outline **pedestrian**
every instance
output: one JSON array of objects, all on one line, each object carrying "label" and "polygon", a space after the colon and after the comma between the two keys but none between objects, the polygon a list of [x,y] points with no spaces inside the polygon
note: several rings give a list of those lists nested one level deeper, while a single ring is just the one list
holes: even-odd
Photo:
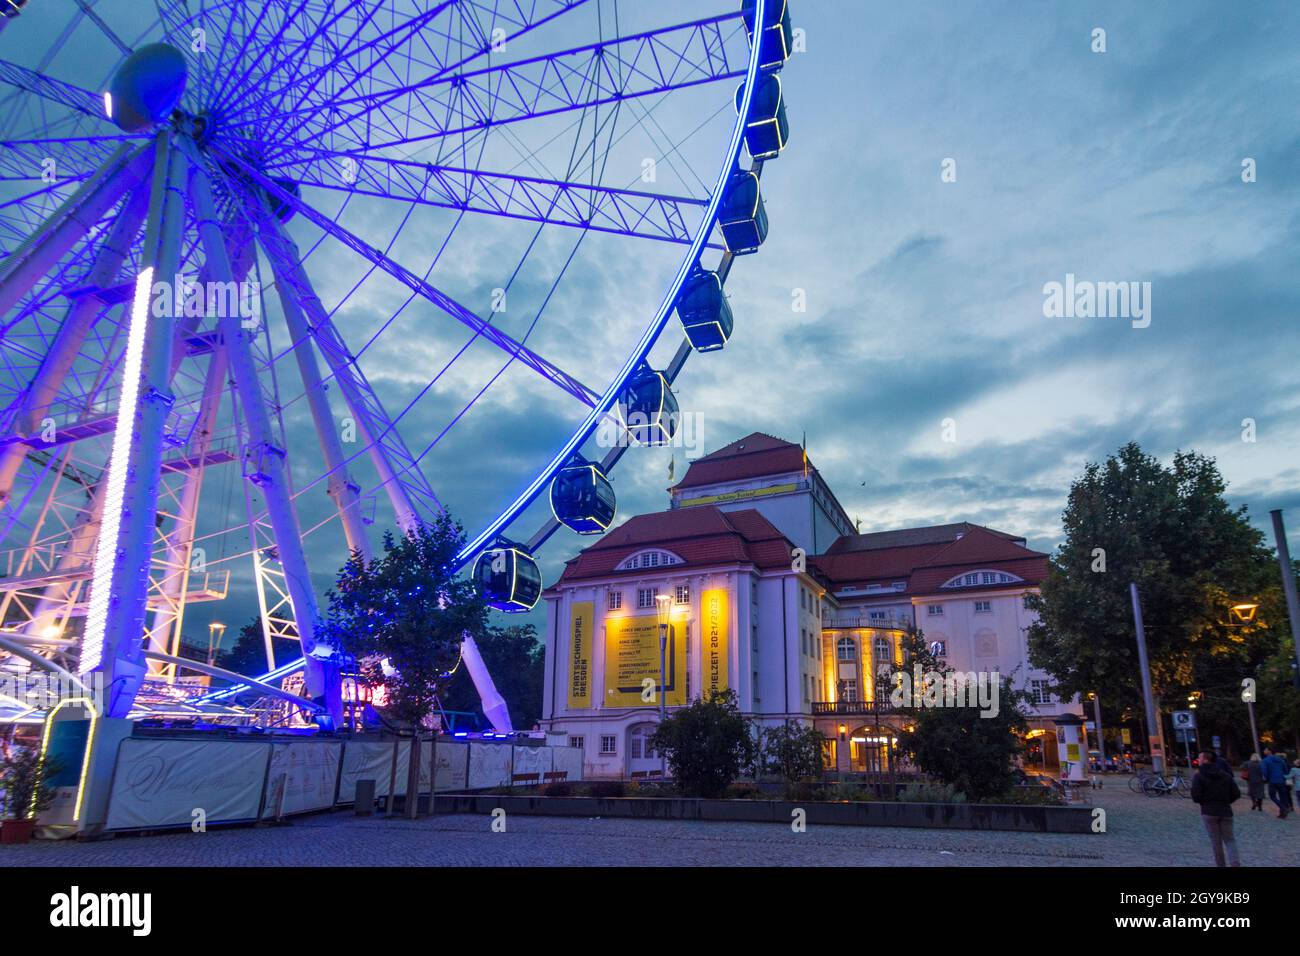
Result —
[{"label": "pedestrian", "polygon": [[1296,808],[1300,808],[1300,758],[1294,760],[1288,774],[1288,780],[1290,787],[1293,804]]},{"label": "pedestrian", "polygon": [[1262,803],[1265,793],[1265,777],[1259,753],[1253,753],[1242,771],[1243,778],[1247,783],[1247,791],[1251,804],[1251,811],[1262,811]]},{"label": "pedestrian", "polygon": [[1268,788],[1269,797],[1279,809],[1278,819],[1285,819],[1290,811],[1290,798],[1286,783],[1289,768],[1285,759],[1273,752],[1271,748],[1265,748],[1265,756],[1261,765]]},{"label": "pedestrian", "polygon": [[1192,780],[1191,799],[1200,806],[1203,824],[1209,837],[1216,866],[1221,867],[1228,865],[1235,867],[1241,866],[1234,835],[1231,804],[1242,795],[1231,773],[1223,768],[1210,750],[1200,754],[1200,764]]}]

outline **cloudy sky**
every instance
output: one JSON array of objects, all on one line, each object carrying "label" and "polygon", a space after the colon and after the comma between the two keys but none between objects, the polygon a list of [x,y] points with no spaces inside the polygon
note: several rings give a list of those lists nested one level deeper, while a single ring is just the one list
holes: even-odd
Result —
[{"label": "cloudy sky", "polygon": [[[615,472],[621,516],[664,508],[669,468],[757,429],[798,442],[806,432],[810,455],[864,531],[966,520],[1021,534],[1047,552],[1060,543],[1060,514],[1072,476],[1132,439],[1166,461],[1179,448],[1217,457],[1231,496],[1264,528],[1271,508],[1289,508],[1293,548],[1300,546],[1300,403],[1297,150],[1300,146],[1300,9],[1293,3],[1148,2],[1008,3],[797,0],[792,9],[806,46],[783,71],[792,142],[762,176],[772,234],[757,256],[738,260],[728,284],[737,330],[724,352],[692,358],[676,386],[682,409],[699,417],[702,448],[632,451]],[[429,388],[403,421],[402,434],[418,454],[488,381],[491,386],[423,460],[432,485],[472,532],[508,502],[581,419],[581,407],[517,364],[494,380],[502,354],[478,341],[441,375],[466,333],[390,280],[362,279],[366,267],[326,240],[308,261],[323,298],[355,351],[365,369],[393,413]],[[408,266],[484,314],[493,289],[509,286],[509,308],[495,321],[600,390],[653,315],[682,247],[605,237],[587,238],[566,270],[576,232],[549,228],[531,248],[532,226],[495,220],[464,226],[440,255],[451,214],[420,206],[392,240],[402,215],[359,200],[338,221]],[[630,107],[602,182],[634,186],[645,156],[660,162],[659,192],[695,196],[716,174],[730,88],[715,86]],[[1149,326],[1138,328],[1127,318],[1045,317],[1045,284],[1075,281],[1149,283]],[[548,157],[527,154],[546,138],[540,129],[528,143],[492,140],[483,164],[554,176],[585,174],[563,139]],[[691,2],[620,5],[622,34],[732,8]],[[567,46],[611,35],[612,2],[596,3],[574,23]],[[88,88],[102,88],[105,71],[77,61],[75,41],[49,71]],[[310,419],[292,386],[284,388],[291,449],[312,443]],[[336,523],[324,525],[312,544],[319,583],[342,550]],[[566,531],[542,555],[548,582],[582,542]],[[304,526],[329,519],[330,503],[310,488],[298,498]],[[34,64],[38,54],[12,46],[14,28],[0,36],[0,56]],[[135,0],[101,0],[104,18],[140,16]],[[294,466],[299,489],[321,472],[307,452]],[[513,530],[524,539],[548,512],[542,502]],[[308,191],[318,209],[338,210],[342,194]],[[304,250],[321,236],[299,221],[291,226]],[[415,158],[455,164],[466,157],[426,150]],[[1243,441],[1243,420],[1253,420],[1253,441]],[[376,526],[389,520],[381,499]]]}]

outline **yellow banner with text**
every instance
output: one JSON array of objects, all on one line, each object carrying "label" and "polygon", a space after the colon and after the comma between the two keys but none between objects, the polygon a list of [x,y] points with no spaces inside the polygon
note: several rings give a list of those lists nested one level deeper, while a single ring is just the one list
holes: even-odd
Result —
[{"label": "yellow banner with text", "polygon": [[[660,664],[659,625],[656,614],[630,617],[607,616],[605,620],[605,678],[606,690],[605,707],[659,706]],[[664,692],[667,705],[674,706],[686,703],[685,691],[686,651],[683,623],[679,621],[669,625],[664,664]]]},{"label": "yellow banner with text", "polygon": [[594,602],[574,602],[571,606],[569,638],[570,642],[570,661],[568,707],[572,709],[591,708],[590,666],[592,633],[594,617]]},{"label": "yellow banner with text", "polygon": [[729,688],[729,610],[728,591],[724,589],[711,589],[703,592],[701,599],[701,634],[703,681],[703,688],[706,694],[711,690],[722,691]]}]

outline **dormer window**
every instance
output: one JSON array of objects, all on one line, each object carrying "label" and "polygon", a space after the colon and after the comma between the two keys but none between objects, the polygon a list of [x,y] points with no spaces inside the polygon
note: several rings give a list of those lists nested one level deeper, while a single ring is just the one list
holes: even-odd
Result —
[{"label": "dormer window", "polygon": [[976,572],[964,573],[954,577],[941,586],[945,589],[982,586],[992,586],[1015,583],[1024,583],[1022,578],[1006,572],[994,570],[981,570]]},{"label": "dormer window", "polygon": [[654,568],[683,564],[683,558],[673,553],[661,550],[653,549],[638,552],[626,558],[615,569],[621,571]]}]

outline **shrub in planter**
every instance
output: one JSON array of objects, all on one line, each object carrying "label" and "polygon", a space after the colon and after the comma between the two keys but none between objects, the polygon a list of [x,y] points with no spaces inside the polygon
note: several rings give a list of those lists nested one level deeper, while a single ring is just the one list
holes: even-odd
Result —
[{"label": "shrub in planter", "polygon": [[549,797],[566,797],[573,796],[575,792],[574,784],[566,781],[555,781],[543,785],[541,788],[541,795]]},{"label": "shrub in planter", "polygon": [[897,798],[900,802],[938,803],[953,804],[967,803],[967,797],[965,793],[958,791],[950,784],[910,784],[900,788]]},{"label": "shrub in planter", "polygon": [[589,784],[589,796],[596,798],[616,798],[625,796],[625,784],[621,781],[594,781]]},{"label": "shrub in planter", "polygon": [[730,784],[724,793],[725,799],[733,799],[746,800],[761,799],[763,796],[762,790],[755,783],[741,782]]},{"label": "shrub in planter", "polygon": [[0,794],[3,794],[4,818],[0,826],[0,843],[23,843],[30,839],[38,812],[48,807],[55,793],[46,781],[59,769],[53,759],[43,759],[35,749],[15,748],[0,763]]}]

